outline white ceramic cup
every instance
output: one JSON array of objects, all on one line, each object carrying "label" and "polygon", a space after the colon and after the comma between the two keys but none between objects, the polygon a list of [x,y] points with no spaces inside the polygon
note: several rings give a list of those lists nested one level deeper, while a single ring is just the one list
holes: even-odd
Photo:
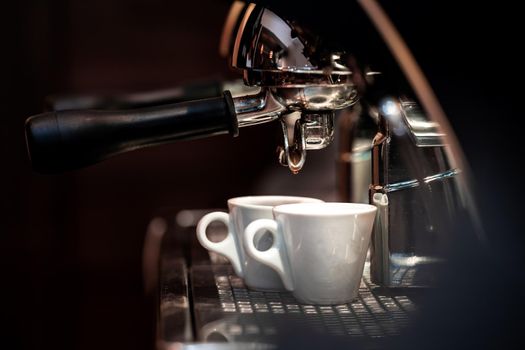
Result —
[{"label": "white ceramic cup", "polygon": [[[284,290],[281,278],[274,270],[246,255],[242,241],[242,236],[247,225],[255,220],[265,218],[273,218],[272,210],[274,206],[293,203],[322,202],[321,200],[307,197],[285,196],[247,196],[228,199],[228,205],[229,213],[219,212],[213,212],[206,215],[199,221],[196,231],[198,239],[202,246],[211,251],[224,255],[231,263],[236,274],[244,280],[245,285],[252,289],[263,290]],[[223,222],[228,228],[228,233],[225,239],[219,242],[213,242],[208,239],[206,232],[208,225],[215,221]],[[272,233],[262,231],[253,238],[256,247],[263,249],[272,245]]]},{"label": "white ceramic cup", "polygon": [[[376,212],[376,207],[368,204],[348,203],[302,203],[277,206],[273,209],[274,219],[264,219],[255,221],[246,227],[244,238],[245,250],[252,258],[273,268],[281,277],[285,288],[293,293],[300,302],[315,304],[340,304],[349,302],[357,297]],[[264,229],[273,233],[273,246],[264,251],[258,250],[253,239]]]}]

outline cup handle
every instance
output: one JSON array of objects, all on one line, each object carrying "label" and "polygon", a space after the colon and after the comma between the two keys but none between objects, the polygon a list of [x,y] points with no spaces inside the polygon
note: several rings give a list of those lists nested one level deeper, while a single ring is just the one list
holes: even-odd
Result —
[{"label": "cup handle", "polygon": [[[291,276],[291,271],[285,251],[286,250],[282,235],[278,234],[279,229],[276,221],[269,219],[259,219],[249,224],[246,228],[244,234],[244,245],[247,252],[252,258],[274,269],[280,276],[286,289],[292,292],[294,288]],[[254,239],[256,234],[263,229],[270,231],[273,236],[273,245],[267,250],[261,251],[256,248],[254,244]]]},{"label": "cup handle", "polygon": [[[235,272],[239,277],[244,278],[243,271],[235,235],[231,227],[228,213],[222,212],[213,212],[207,214],[201,218],[196,228],[197,238],[202,246],[207,249],[225,256],[229,260],[233,267]],[[217,242],[213,242],[209,240],[206,234],[206,230],[210,223],[215,221],[219,221],[224,223],[228,229],[228,233],[224,240]]]}]

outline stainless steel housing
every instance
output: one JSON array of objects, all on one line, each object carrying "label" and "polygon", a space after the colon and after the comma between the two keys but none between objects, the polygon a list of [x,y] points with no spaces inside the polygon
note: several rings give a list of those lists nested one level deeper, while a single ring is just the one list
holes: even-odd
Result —
[{"label": "stainless steel housing", "polygon": [[371,248],[371,275],[374,283],[390,287],[423,287],[435,285],[440,265],[444,262],[451,240],[449,235],[453,232],[451,225],[461,211],[458,176],[461,170],[451,167],[446,152],[445,135],[440,132],[436,124],[429,120],[415,102],[386,99],[380,104],[380,128],[373,141],[372,158],[372,183],[370,187],[370,202],[378,207],[378,215],[374,229]]}]

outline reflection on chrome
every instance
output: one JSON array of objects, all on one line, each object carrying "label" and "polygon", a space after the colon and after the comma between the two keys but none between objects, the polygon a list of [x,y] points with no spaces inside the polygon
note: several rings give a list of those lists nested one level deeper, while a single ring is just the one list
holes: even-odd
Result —
[{"label": "reflection on chrome", "polygon": [[443,247],[446,243],[455,217],[462,207],[459,191],[462,170],[451,166],[443,139],[444,135],[438,131],[439,127],[430,122],[414,101],[383,100],[379,109],[380,129],[374,140],[372,155],[372,171],[371,200],[379,209],[372,239],[371,260],[372,281],[381,285],[390,287],[421,286],[434,286],[436,281],[437,271],[444,259]]},{"label": "reflection on chrome", "polygon": [[239,97],[234,97],[234,104],[237,115],[237,118],[239,127],[243,127],[255,125],[272,121],[278,119],[286,110],[286,108],[275,100],[271,94],[266,90],[261,90],[258,94]]},{"label": "reflection on chrome", "polygon": [[444,146],[444,141],[446,136],[436,122],[429,119],[427,115],[423,112],[419,105],[411,101],[402,101],[400,104],[402,113],[407,126],[410,131],[410,135],[413,141],[416,145],[421,147]]},{"label": "reflection on chrome", "polygon": [[389,98],[384,100],[380,103],[380,110],[383,115],[391,120],[395,121],[399,119],[400,115],[400,109],[397,103],[393,99]]},{"label": "reflection on chrome", "polygon": [[[413,188],[419,186],[420,186],[420,181],[416,179],[411,180],[399,182],[397,183],[389,184],[383,187],[383,191],[387,193],[390,192],[397,191],[409,188]],[[441,173],[425,177],[422,182],[426,184],[436,181],[443,180],[448,178],[453,177],[460,173],[460,169],[451,169],[451,170]]]},{"label": "reflection on chrome", "polygon": [[[232,51],[232,66],[243,71],[244,80],[247,85],[260,86],[263,90],[268,89],[265,99],[267,105],[252,104],[260,109],[253,111],[246,111],[245,107],[251,103],[235,103],[240,126],[254,125],[281,117],[284,137],[284,143],[279,154],[279,161],[294,173],[299,172],[305,163],[307,149],[322,149],[333,140],[333,121],[324,121],[328,115],[332,118],[333,112],[353,105],[358,101],[358,92],[353,80],[353,71],[348,67],[349,57],[345,52],[326,46],[314,33],[295,22],[286,20],[270,10],[256,4],[248,4],[242,16]],[[298,110],[302,113],[301,120],[294,125],[293,138],[288,136],[290,127],[286,125],[286,116]],[[324,116],[317,121],[312,121],[311,113]]]}]

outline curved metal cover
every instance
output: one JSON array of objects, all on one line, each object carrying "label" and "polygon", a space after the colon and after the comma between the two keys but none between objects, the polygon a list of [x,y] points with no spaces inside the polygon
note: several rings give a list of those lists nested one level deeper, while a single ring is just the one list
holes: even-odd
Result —
[{"label": "curved metal cover", "polygon": [[352,74],[344,62],[344,54],[324,48],[319,38],[307,29],[294,22],[288,22],[268,9],[254,4],[249,4],[239,27],[233,49],[232,64],[233,68],[279,72],[310,73],[325,74],[329,73],[346,74]]}]

